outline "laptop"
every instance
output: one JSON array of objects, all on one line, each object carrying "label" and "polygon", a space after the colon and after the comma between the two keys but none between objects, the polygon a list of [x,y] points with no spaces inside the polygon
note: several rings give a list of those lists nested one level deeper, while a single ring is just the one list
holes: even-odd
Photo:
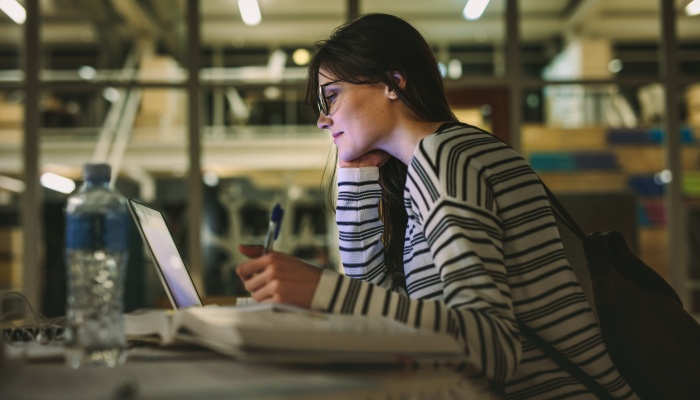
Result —
[{"label": "laptop", "polygon": [[[204,306],[189,273],[182,260],[161,212],[143,203],[132,199],[127,199],[128,208],[144,242],[149,251],[162,284],[172,306],[175,310],[191,307],[222,307],[215,304],[211,304]],[[252,311],[262,311],[266,310],[292,312],[308,312],[310,311],[290,304],[268,303],[258,303],[251,297],[238,297],[234,307],[239,310]]]},{"label": "laptop", "polygon": [[166,224],[165,220],[161,212],[133,199],[128,199],[128,208],[144,242],[154,262],[159,277],[173,308],[178,309],[190,307],[202,307],[201,298],[194,285],[190,275],[184,264]]}]

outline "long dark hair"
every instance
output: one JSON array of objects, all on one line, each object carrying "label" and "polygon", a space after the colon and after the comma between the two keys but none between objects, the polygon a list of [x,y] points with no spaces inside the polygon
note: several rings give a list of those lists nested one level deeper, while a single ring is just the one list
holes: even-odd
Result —
[{"label": "long dark hair", "polygon": [[[316,102],[319,83],[318,75],[321,68],[332,73],[338,79],[352,83],[383,83],[396,92],[397,96],[419,119],[427,122],[456,121],[456,117],[450,109],[445,96],[442,80],[433,52],[419,32],[407,22],[395,16],[384,14],[368,14],[337,28],[327,40],[319,42],[308,71],[306,99],[312,106]],[[380,205],[380,216],[384,225],[383,241],[385,248],[385,262],[394,287],[405,284],[403,273],[403,245],[407,218],[403,202],[403,193],[406,177],[407,166],[393,156],[379,170],[380,175],[379,182],[382,188],[382,197]],[[335,162],[325,174],[330,207],[334,209],[334,186]],[[406,79],[405,88],[400,89],[392,76],[396,71]]]}]

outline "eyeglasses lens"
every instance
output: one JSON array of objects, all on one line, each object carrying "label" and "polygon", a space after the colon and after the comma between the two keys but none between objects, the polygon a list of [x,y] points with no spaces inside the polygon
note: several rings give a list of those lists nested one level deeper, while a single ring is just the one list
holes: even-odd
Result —
[{"label": "eyeglasses lens", "polygon": [[319,86],[318,97],[317,102],[317,106],[319,113],[326,115],[328,114],[328,108],[325,97],[323,91],[323,86]]}]

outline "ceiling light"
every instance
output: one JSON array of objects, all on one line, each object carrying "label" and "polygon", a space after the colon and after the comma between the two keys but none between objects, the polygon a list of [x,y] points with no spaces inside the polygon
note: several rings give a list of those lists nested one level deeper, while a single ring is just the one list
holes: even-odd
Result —
[{"label": "ceiling light", "polygon": [[243,21],[246,25],[258,25],[261,21],[262,18],[260,8],[257,0],[238,0],[238,5],[240,14]]},{"label": "ceiling light", "polygon": [[281,94],[281,90],[278,87],[274,86],[269,86],[264,89],[263,93],[266,99],[272,100],[276,100],[280,98],[282,93]]},{"label": "ceiling light", "polygon": [[538,95],[534,93],[531,93],[527,95],[526,100],[526,104],[531,108],[537,108],[540,104],[540,100]]},{"label": "ceiling light", "polygon": [[654,181],[659,185],[663,185],[668,184],[672,182],[672,173],[670,170],[666,169],[659,172],[654,175]]},{"label": "ceiling light", "polygon": [[470,20],[475,20],[480,18],[488,4],[490,0],[468,0],[463,10],[463,15],[465,19]]},{"label": "ceiling light", "polygon": [[685,10],[687,15],[692,16],[700,14],[700,0],[694,0],[690,2],[690,3],[686,5]]},{"label": "ceiling light", "polygon": [[447,74],[450,78],[454,79],[458,79],[462,76],[463,72],[461,60],[453,59],[451,60],[450,60],[447,66]]},{"label": "ceiling light", "polygon": [[295,64],[298,65],[302,66],[308,64],[311,58],[311,54],[310,53],[307,49],[303,48],[298,48],[300,49],[296,49],[293,53],[292,58]]},{"label": "ceiling light", "polygon": [[83,79],[87,80],[91,80],[95,78],[96,74],[96,70],[92,66],[84,65],[78,69],[78,75]]},{"label": "ceiling light", "polygon": [[267,66],[269,76],[273,79],[281,80],[285,68],[287,57],[287,53],[279,49],[275,49],[277,50],[272,51],[269,58]]},{"label": "ceiling light", "polygon": [[19,24],[23,24],[26,19],[26,12],[23,6],[16,0],[0,0],[0,9],[12,19],[15,23]]},{"label": "ceiling light", "polygon": [[297,200],[301,198],[303,194],[303,189],[297,185],[293,185],[289,187],[288,192],[288,196],[290,200]]},{"label": "ceiling light", "polygon": [[113,87],[106,87],[103,91],[103,97],[108,101],[112,103],[118,101],[121,96],[120,91],[117,89]]},{"label": "ceiling light", "polygon": [[63,193],[68,194],[74,191],[76,187],[76,185],[74,181],[70,179],[53,173],[48,172],[41,175],[40,181],[43,186],[49,189]]},{"label": "ceiling light", "polygon": [[219,178],[215,171],[208,171],[204,173],[203,178],[204,183],[208,186],[213,187],[217,186],[219,182]]},{"label": "ceiling light", "polygon": [[616,58],[617,59],[612,59],[608,64],[608,69],[611,73],[615,74],[619,73],[622,69],[623,68],[623,64],[621,60]]}]

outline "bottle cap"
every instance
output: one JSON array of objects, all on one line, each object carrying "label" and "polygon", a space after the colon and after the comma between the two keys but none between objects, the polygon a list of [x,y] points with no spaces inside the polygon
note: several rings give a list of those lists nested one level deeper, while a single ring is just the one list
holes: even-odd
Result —
[{"label": "bottle cap", "polygon": [[111,175],[111,165],[104,163],[89,163],[84,165],[83,170],[83,178],[87,181],[94,183],[105,183],[110,181]]}]

